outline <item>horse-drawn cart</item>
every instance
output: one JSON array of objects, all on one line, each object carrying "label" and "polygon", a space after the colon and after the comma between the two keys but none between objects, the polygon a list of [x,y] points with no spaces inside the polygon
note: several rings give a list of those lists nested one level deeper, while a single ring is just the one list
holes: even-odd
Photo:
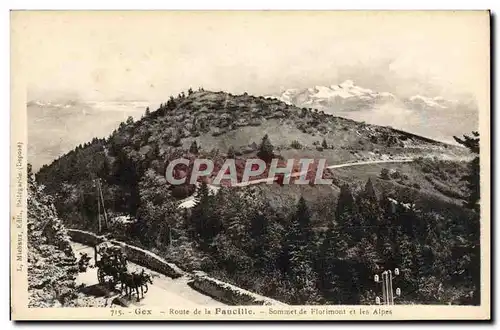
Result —
[{"label": "horse-drawn cart", "polygon": [[153,284],[152,279],[150,274],[146,273],[143,268],[141,272],[135,271],[129,272],[127,268],[127,260],[122,247],[108,242],[104,242],[95,246],[95,263],[97,270],[97,274],[98,280],[101,285],[107,285],[110,289],[115,290],[116,285],[120,282],[121,286],[120,291],[126,290],[124,291],[130,298],[134,290],[137,295],[137,299],[139,302],[140,296],[139,291],[144,298],[144,293],[148,291],[148,283]]},{"label": "horse-drawn cart", "polygon": [[95,263],[97,270],[97,277],[100,284],[108,284],[113,288],[119,281],[122,273],[127,272],[127,261],[123,250],[120,246],[107,242],[103,242],[103,243],[96,245],[94,249],[95,253]]}]

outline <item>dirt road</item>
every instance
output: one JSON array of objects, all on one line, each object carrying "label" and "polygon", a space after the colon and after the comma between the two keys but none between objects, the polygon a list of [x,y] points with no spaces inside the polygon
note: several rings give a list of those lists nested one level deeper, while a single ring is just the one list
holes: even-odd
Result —
[{"label": "dirt road", "polygon": [[[129,262],[127,267],[130,271],[143,269],[152,275],[153,284],[149,286],[148,292],[144,294],[144,298],[137,302],[135,294],[129,299],[118,292],[111,292],[102,286],[98,284],[97,275],[97,269],[88,267],[86,272],[79,273],[76,280],[77,285],[84,284],[83,292],[89,295],[106,296],[108,300],[107,306],[118,305],[125,305],[131,307],[160,307],[164,308],[195,307],[200,305],[211,306],[224,306],[224,304],[204,295],[193,289],[186,283],[190,280],[186,277],[174,279]],[[72,242],[72,247],[75,252],[76,257],[79,258],[81,253],[85,252],[92,258],[89,265],[94,265],[94,252],[93,248],[79,243]]]}]

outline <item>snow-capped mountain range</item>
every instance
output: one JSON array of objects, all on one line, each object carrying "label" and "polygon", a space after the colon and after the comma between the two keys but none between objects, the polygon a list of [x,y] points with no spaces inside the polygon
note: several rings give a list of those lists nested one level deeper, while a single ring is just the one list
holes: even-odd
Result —
[{"label": "snow-capped mountain range", "polygon": [[430,96],[416,95],[409,97],[400,97],[389,92],[380,92],[358,86],[351,80],[347,80],[337,85],[325,86],[316,86],[311,88],[297,89],[288,89],[276,96],[268,96],[299,107],[317,109],[333,115],[377,125],[388,126],[449,143],[454,143],[453,136],[465,134],[478,129],[479,112],[476,101],[471,98],[460,100],[451,100],[438,96]]},{"label": "snow-capped mountain range", "polygon": [[400,99],[390,92],[379,92],[358,86],[351,80],[347,80],[337,85],[325,86],[316,86],[311,88],[299,89],[287,89],[279,95],[274,97],[282,101],[295,106],[318,109],[326,112],[363,110],[379,104],[393,103],[403,105],[403,104],[410,108],[421,109],[445,109],[457,105],[457,101],[453,100],[447,100],[441,97],[431,97],[416,95],[408,98]]}]

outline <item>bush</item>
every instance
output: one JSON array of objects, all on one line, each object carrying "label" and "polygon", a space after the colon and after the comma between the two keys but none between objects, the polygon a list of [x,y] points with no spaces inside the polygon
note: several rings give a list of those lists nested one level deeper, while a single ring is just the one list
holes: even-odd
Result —
[{"label": "bush", "polygon": [[172,188],[171,193],[172,196],[179,199],[187,198],[188,197],[194,193],[196,189],[196,185],[189,185],[183,184],[185,185],[177,185]]},{"label": "bush", "polygon": [[389,170],[387,168],[383,168],[381,171],[380,176],[380,178],[385,180],[389,180],[391,179],[389,175]]},{"label": "bush", "polygon": [[293,142],[292,140],[291,146],[292,148],[297,149],[302,149],[302,146],[299,141],[295,140]]},{"label": "bush", "polygon": [[400,179],[402,177],[400,172],[395,170],[389,170],[389,174],[390,178],[395,179]]}]

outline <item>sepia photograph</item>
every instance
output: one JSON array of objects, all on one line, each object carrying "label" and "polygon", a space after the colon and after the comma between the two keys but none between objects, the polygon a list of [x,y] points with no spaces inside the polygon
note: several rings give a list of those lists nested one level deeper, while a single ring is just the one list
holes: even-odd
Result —
[{"label": "sepia photograph", "polygon": [[168,319],[379,320],[402,319],[490,319],[490,140],[490,12],[481,11],[11,11],[11,178],[11,312],[14,319]]}]

